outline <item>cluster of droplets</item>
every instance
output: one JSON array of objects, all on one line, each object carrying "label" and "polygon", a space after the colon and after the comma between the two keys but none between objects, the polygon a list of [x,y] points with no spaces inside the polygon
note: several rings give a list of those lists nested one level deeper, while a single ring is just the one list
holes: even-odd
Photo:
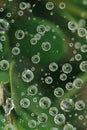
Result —
[{"label": "cluster of droplets", "polygon": [[[39,94],[38,84],[31,84],[34,80],[35,76],[33,70],[34,69],[24,69],[21,74],[21,78],[24,84],[29,84],[28,88],[27,89],[27,94],[25,98],[25,94],[23,91],[21,94],[23,97],[20,99],[19,104],[22,109],[28,109],[31,107],[32,101],[31,103],[31,98],[33,98],[33,102],[38,104],[38,108],[42,109],[43,112],[39,113],[37,116],[37,120],[32,119],[28,121],[28,127],[34,129],[40,124],[46,123],[49,119],[50,122],[49,116],[48,115],[52,116],[54,120],[53,120],[56,125],[59,126],[63,126],[63,130],[75,130],[75,128],[72,124],[68,123],[67,122],[66,116],[62,113],[67,113],[71,112],[75,110],[80,111],[84,110],[86,106],[85,102],[82,100],[73,101],[75,100],[71,98],[63,98],[66,94],[65,89],[68,91],[73,91],[74,87],[77,90],[82,88],[84,84],[83,85],[84,81],[80,78],[76,78],[76,76],[73,81],[67,81],[67,80],[69,76],[73,71],[73,66],[70,61],[63,64],[62,65],[61,72],[59,69],[60,65],[55,61],[53,61],[48,64],[48,69],[50,73],[54,74],[60,71],[59,77],[57,78],[64,83],[65,80],[65,88],[58,86],[55,89],[53,86],[53,94],[55,98],[56,99],[60,101],[60,105],[58,109],[58,107],[56,106],[51,106],[53,105],[50,97],[44,96],[39,99],[38,100],[37,95],[43,96]],[[82,61],[82,54],[76,52],[79,50],[83,53],[87,53],[87,45],[85,44],[80,45],[82,44],[79,42],[74,43],[76,44],[70,43],[69,46],[74,48],[77,49],[73,51],[73,54],[75,54],[75,57],[74,57],[76,61],[81,61],[79,65],[79,69],[83,72],[87,72],[87,62],[86,60]],[[69,21],[68,24],[68,28],[72,33],[77,32],[78,36],[81,38],[86,38],[87,40],[87,31],[85,28],[85,24],[86,26],[85,20],[80,20],[79,23],[78,23],[74,21]],[[32,36],[30,40],[30,44],[34,46],[38,45],[39,41],[44,37],[46,33],[50,31],[51,28],[48,26],[43,24],[39,24],[36,28],[36,33]],[[19,3],[19,8],[18,15],[21,16],[23,15],[26,9],[30,12],[32,12],[30,3],[22,2]],[[46,53],[52,49],[52,43],[45,39],[45,41],[41,42],[40,48],[43,53]],[[5,34],[9,29],[9,23],[4,19],[0,19],[0,34]],[[26,32],[22,29],[17,29],[14,34],[14,36],[19,42],[25,38],[26,36]],[[13,100],[9,98],[6,101],[6,109],[7,113],[5,114],[9,115],[14,107]],[[47,2],[46,1],[45,8],[46,10],[50,12],[51,16],[54,13],[52,12],[56,7],[55,3],[51,1]],[[9,66],[9,61],[4,59],[0,61],[0,70],[2,71],[6,71],[9,69],[10,65]],[[32,54],[31,59],[32,63],[35,65],[40,63],[41,59],[40,53],[37,53],[33,55]],[[47,86],[49,85],[51,86],[54,81],[53,77],[50,74],[45,77],[44,81]],[[11,51],[13,56],[18,56],[21,52],[21,50],[19,46],[14,46]],[[60,10],[64,10],[67,6],[65,2],[60,2],[59,4],[59,8]],[[4,129],[5,130],[12,129],[10,130],[15,130],[13,125],[11,124],[7,124]],[[0,51],[2,52],[3,50],[3,45],[0,41]],[[5,41],[6,37],[3,35],[0,39],[1,39],[1,41]],[[55,127],[53,127],[49,130],[59,130],[59,128]],[[11,17],[12,13],[8,13],[6,17]],[[84,5],[86,5],[87,4],[86,0],[83,1]],[[49,111],[49,115],[44,112],[47,110]],[[61,109],[61,113],[59,112],[59,108],[60,108]],[[16,21],[12,20],[11,22],[13,23]],[[79,116],[79,120],[83,117]],[[12,2],[14,0],[7,0]],[[1,100],[0,102],[0,106],[2,104]],[[55,40],[56,36],[54,36]],[[2,11],[1,8],[0,11]],[[34,116],[34,114],[31,115]],[[34,4],[33,7],[35,6]]]},{"label": "cluster of droplets", "polygon": [[83,37],[87,38],[87,32],[86,28],[85,28],[83,23],[80,21],[79,20],[79,24],[75,21],[69,21],[68,24],[68,29],[73,32],[76,32],[77,30],[77,35],[82,38],[85,38]]}]

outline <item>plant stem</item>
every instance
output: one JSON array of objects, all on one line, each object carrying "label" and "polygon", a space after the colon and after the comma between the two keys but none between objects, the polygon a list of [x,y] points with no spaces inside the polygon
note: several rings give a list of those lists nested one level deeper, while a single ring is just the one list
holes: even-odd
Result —
[{"label": "plant stem", "polygon": [[2,82],[0,85],[0,99],[2,104],[3,110],[4,110],[7,121],[8,122],[6,123],[13,124],[12,119],[10,115],[6,115],[6,108],[4,98],[4,84]]}]

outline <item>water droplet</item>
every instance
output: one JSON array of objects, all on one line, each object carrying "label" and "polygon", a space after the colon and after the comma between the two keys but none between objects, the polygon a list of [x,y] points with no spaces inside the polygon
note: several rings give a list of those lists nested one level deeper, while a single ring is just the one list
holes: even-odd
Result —
[{"label": "water droplet", "polygon": [[57,114],[54,118],[54,120],[55,124],[60,125],[60,126],[64,124],[65,124],[65,120],[66,120],[64,115],[62,114]]},{"label": "water droplet", "polygon": [[62,67],[62,71],[67,74],[71,72],[72,70],[72,65],[68,63],[65,63]]},{"label": "water droplet", "polygon": [[37,85],[32,85],[28,87],[28,95],[34,96],[35,95],[39,92],[38,91]]},{"label": "water droplet", "polygon": [[54,3],[52,2],[47,2],[46,5],[46,9],[49,10],[53,10],[54,8]]},{"label": "water droplet", "polygon": [[32,81],[34,79],[34,75],[32,71],[28,69],[22,72],[22,77],[23,81],[28,83]]},{"label": "water droplet", "polygon": [[54,95],[59,98],[60,97],[64,95],[64,90],[62,88],[58,87],[54,89]]},{"label": "water droplet", "polygon": [[78,89],[82,87],[83,85],[83,80],[78,78],[73,81],[73,86]]},{"label": "water droplet", "polygon": [[22,30],[17,30],[15,33],[15,37],[19,40],[23,39],[25,35],[24,31]]},{"label": "water droplet", "polygon": [[53,72],[57,71],[58,67],[58,65],[54,62],[53,62],[49,64],[49,70]]},{"label": "water droplet", "polygon": [[75,105],[75,109],[80,111],[85,109],[85,104],[83,100],[80,100],[76,102]]},{"label": "water droplet", "polygon": [[62,100],[60,104],[61,109],[65,112],[69,112],[72,111],[73,107],[74,109],[74,101],[72,99],[68,98],[67,98],[63,100]]},{"label": "water droplet", "polygon": [[53,80],[51,76],[47,76],[45,79],[45,83],[48,84],[52,84]]},{"label": "water droplet", "polygon": [[58,114],[58,110],[57,107],[51,107],[49,110],[49,114],[52,116],[54,116]]},{"label": "water droplet", "polygon": [[80,64],[80,68],[82,72],[86,72],[87,70],[87,61],[82,61]]},{"label": "water droplet", "polygon": [[0,70],[5,71],[9,69],[9,62],[6,60],[1,60],[0,63]]},{"label": "water droplet", "polygon": [[28,122],[28,127],[34,129],[36,126],[37,125],[35,120],[31,120],[29,121]]},{"label": "water droplet", "polygon": [[34,55],[34,57],[33,55],[31,59],[34,64],[38,64],[40,61],[40,56],[38,55]]},{"label": "water droplet", "polygon": [[12,50],[12,54],[15,55],[19,55],[20,53],[20,49],[18,47],[14,47]]},{"label": "water droplet", "polygon": [[20,106],[23,108],[28,108],[30,105],[30,100],[26,98],[24,98],[20,100]]},{"label": "water droplet", "polygon": [[43,109],[47,109],[51,106],[51,102],[50,98],[46,97],[42,97],[39,102],[40,107]]},{"label": "water droplet", "polygon": [[42,50],[45,51],[49,51],[51,48],[51,43],[47,42],[43,42],[41,46]]},{"label": "water droplet", "polygon": [[73,21],[69,21],[68,24],[68,26],[69,30],[74,31],[76,30],[78,26],[77,27],[77,23]]},{"label": "water droplet", "polygon": [[37,118],[38,118],[38,122],[43,123],[47,122],[48,118],[47,114],[43,113],[39,114]]}]

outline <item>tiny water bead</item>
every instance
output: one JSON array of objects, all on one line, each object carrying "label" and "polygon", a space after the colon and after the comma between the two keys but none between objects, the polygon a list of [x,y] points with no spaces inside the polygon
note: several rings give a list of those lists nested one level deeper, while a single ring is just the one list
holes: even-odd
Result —
[{"label": "tiny water bead", "polygon": [[74,87],[72,82],[67,82],[65,86],[67,90],[72,90]]},{"label": "tiny water bead", "polygon": [[34,96],[35,95],[39,92],[38,91],[37,85],[32,85],[28,87],[28,95]]},{"label": "tiny water bead", "polygon": [[79,64],[81,65],[79,66],[81,71],[84,72],[86,72],[87,70],[87,61],[83,61]]},{"label": "tiny water bead", "polygon": [[22,2],[19,4],[19,8],[22,10],[25,10],[27,7],[27,3],[26,2]]},{"label": "tiny water bead", "polygon": [[58,98],[64,95],[64,90],[60,87],[58,87],[54,89],[54,93],[55,97],[59,97]]},{"label": "tiny water bead", "polygon": [[32,81],[34,79],[34,75],[32,71],[28,69],[26,71],[25,69],[22,73],[22,79],[23,81],[28,83]]},{"label": "tiny water bead", "polygon": [[38,33],[34,35],[34,37],[36,40],[40,40],[41,39],[41,35]]},{"label": "tiny water bead", "polygon": [[35,128],[37,124],[35,120],[31,120],[29,121],[28,122],[28,127],[34,129]]},{"label": "tiny water bead", "polygon": [[78,26],[76,22],[74,21],[70,21],[69,20],[68,25],[69,30],[74,31],[76,30]]},{"label": "tiny water bead", "polygon": [[80,111],[85,109],[85,102],[82,100],[80,100],[76,102],[75,105],[75,109]]},{"label": "tiny water bead", "polygon": [[84,28],[78,28],[77,32],[79,37],[85,37],[87,33],[86,29]]},{"label": "tiny water bead", "polygon": [[40,61],[40,56],[39,55],[36,55],[32,56],[31,60],[34,64],[38,64]]},{"label": "tiny water bead", "polygon": [[15,33],[15,37],[19,40],[23,39],[25,36],[25,34],[23,30],[17,30]]},{"label": "tiny water bead", "polygon": [[27,98],[22,98],[20,101],[20,106],[23,108],[28,108],[30,105],[30,100]]},{"label": "tiny water bead", "polygon": [[78,61],[82,60],[82,55],[80,54],[76,54],[75,56],[75,60]]},{"label": "tiny water bead", "polygon": [[39,101],[39,106],[43,109],[47,109],[51,106],[51,102],[50,98],[46,97],[42,97]]},{"label": "tiny water bead", "polygon": [[47,42],[43,42],[41,46],[42,50],[45,51],[49,51],[51,48],[51,43]]},{"label": "tiny water bead", "polygon": [[15,130],[14,126],[11,124],[7,124],[4,128],[4,130]]},{"label": "tiny water bead", "polygon": [[45,79],[45,83],[48,84],[52,84],[53,80],[54,79],[50,76],[47,76]]},{"label": "tiny water bead", "polygon": [[72,65],[68,63],[65,63],[62,67],[62,71],[67,74],[71,72],[72,70]]},{"label": "tiny water bead", "polygon": [[66,5],[64,2],[61,2],[59,5],[60,10],[61,9],[65,9]]},{"label": "tiny water bead", "polygon": [[54,9],[54,3],[52,2],[47,2],[46,5],[46,9],[49,10],[49,11]]},{"label": "tiny water bead", "polygon": [[74,125],[72,125],[68,123],[69,124],[64,125],[64,126],[63,130],[74,130],[76,129],[72,126]]},{"label": "tiny water bead", "polygon": [[55,125],[56,124],[60,126],[64,124],[65,124],[65,122],[66,118],[65,118],[64,114],[57,114],[54,118]]},{"label": "tiny water bead", "polygon": [[83,85],[83,80],[79,78],[75,79],[73,82],[73,86],[78,89],[82,87]]},{"label": "tiny water bead", "polygon": [[9,65],[10,66],[8,61],[6,60],[1,60],[0,63],[0,70],[5,71],[9,69]]},{"label": "tiny water bead", "polygon": [[87,53],[87,45],[85,44],[81,46],[81,52],[86,53]]},{"label": "tiny water bead", "polygon": [[12,54],[15,55],[15,56],[20,54],[20,48],[16,47],[13,47],[12,50]]},{"label": "tiny water bead", "polygon": [[47,122],[48,118],[47,114],[43,113],[42,113],[40,114],[39,114],[37,118],[39,123],[43,123]]},{"label": "tiny water bead", "polygon": [[56,107],[50,107],[49,112],[50,115],[53,116],[57,115],[58,113],[58,108]]},{"label": "tiny water bead", "polygon": [[75,46],[75,50],[76,48],[77,50],[81,48],[81,43],[80,42],[76,42],[74,46]]},{"label": "tiny water bead", "polygon": [[54,72],[58,70],[58,65],[54,62],[53,62],[49,64],[49,70],[52,72]]},{"label": "tiny water bead", "polygon": [[60,78],[61,81],[65,81],[67,79],[67,75],[65,73],[61,73],[59,78]]},{"label": "tiny water bead", "polygon": [[31,38],[30,42],[32,45],[36,45],[37,43],[37,38]]},{"label": "tiny water bead", "polygon": [[9,23],[4,19],[0,19],[0,33],[3,34],[7,31],[8,31],[9,27]]},{"label": "tiny water bead", "polygon": [[46,29],[45,25],[38,25],[37,28],[37,32],[42,35],[44,35],[46,31]]},{"label": "tiny water bead", "polygon": [[61,109],[65,112],[69,112],[73,110],[74,108],[74,101],[72,99],[68,98],[64,99],[63,99],[60,104]]}]

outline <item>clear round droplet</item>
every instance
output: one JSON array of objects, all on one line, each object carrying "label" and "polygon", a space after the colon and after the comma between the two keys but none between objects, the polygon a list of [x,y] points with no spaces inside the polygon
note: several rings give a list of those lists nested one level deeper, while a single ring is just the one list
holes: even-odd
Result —
[{"label": "clear round droplet", "polygon": [[34,96],[35,95],[39,92],[38,91],[37,85],[32,85],[28,87],[28,95]]},{"label": "clear round droplet", "polygon": [[20,48],[16,47],[15,46],[12,50],[12,54],[15,55],[19,55],[20,53]]},{"label": "clear round droplet", "polygon": [[62,71],[67,74],[71,72],[72,70],[72,65],[68,63],[65,63],[62,67]]},{"label": "clear round droplet", "polygon": [[77,32],[79,37],[85,37],[87,32],[85,28],[78,28]]},{"label": "clear round droplet", "polygon": [[85,109],[85,102],[82,100],[80,100],[76,102],[75,105],[75,109],[80,111]]},{"label": "clear round droplet", "polygon": [[49,70],[52,72],[54,72],[58,70],[58,65],[54,62],[53,62],[49,64]]},{"label": "clear round droplet", "polygon": [[39,114],[37,118],[38,118],[38,122],[40,123],[44,123],[47,122],[48,118],[47,114],[43,113],[42,113],[40,114]]},{"label": "clear round droplet", "polygon": [[9,62],[6,60],[1,60],[0,63],[0,70],[5,71],[9,69]]},{"label": "clear round droplet", "polygon": [[51,43],[47,42],[43,42],[41,46],[42,50],[45,51],[49,51],[51,48]]},{"label": "clear round droplet", "polygon": [[28,108],[30,105],[30,100],[26,98],[24,98],[20,100],[20,106],[23,108]]},{"label": "clear round droplet", "polygon": [[83,80],[79,78],[75,79],[73,82],[73,86],[78,89],[81,88],[82,88],[83,84]]},{"label": "clear round droplet", "polygon": [[73,110],[74,106],[74,101],[72,99],[68,98],[67,98],[63,100],[62,100],[60,104],[61,109],[65,112],[69,112]]},{"label": "clear round droplet", "polygon": [[34,75],[32,71],[28,69],[22,72],[22,79],[23,81],[28,83],[32,81],[34,79]]},{"label": "clear round droplet", "polygon": [[42,97],[39,101],[39,104],[42,109],[47,109],[51,106],[51,102],[50,98],[46,97]]},{"label": "clear round droplet", "polygon": [[54,93],[55,97],[59,97],[58,98],[63,96],[64,94],[64,90],[62,88],[58,87],[54,89]]},{"label": "clear round droplet", "polygon": [[33,55],[31,59],[34,64],[38,64],[40,61],[40,56],[38,55],[34,55],[34,57]]},{"label": "clear round droplet", "polygon": [[67,79],[67,75],[65,73],[61,73],[63,74],[60,74],[60,79],[61,81],[65,81]]},{"label": "clear round droplet", "polygon": [[23,39],[25,35],[24,31],[22,30],[17,30],[15,33],[15,37],[19,40]]},{"label": "clear round droplet", "polygon": [[87,61],[82,61],[80,64],[80,69],[82,72],[86,72],[87,70]]},{"label": "clear round droplet", "polygon": [[50,107],[49,112],[50,115],[53,116],[57,115],[58,113],[58,108],[56,107]]},{"label": "clear round droplet", "polygon": [[46,9],[49,10],[53,10],[54,8],[54,3],[52,2],[47,2],[46,5]]},{"label": "clear round droplet", "polygon": [[28,122],[28,127],[34,129],[35,128],[37,124],[35,120],[31,120],[29,121]]},{"label": "clear round droplet", "polygon": [[69,20],[68,25],[69,30],[74,31],[78,28],[76,27],[78,27],[76,22],[74,21],[70,21]]},{"label": "clear round droplet", "polygon": [[67,90],[72,90],[74,87],[72,82],[68,82],[68,84],[67,82],[65,86]]},{"label": "clear round droplet", "polygon": [[46,27],[44,25],[41,25],[37,26],[37,32],[42,35],[44,35],[46,31]]},{"label": "clear round droplet", "polygon": [[52,84],[53,80],[54,79],[50,76],[47,76],[45,79],[45,83],[48,84]]},{"label": "clear round droplet", "polygon": [[85,44],[81,46],[81,52],[86,53],[87,53],[87,45]]},{"label": "clear round droplet", "polygon": [[66,121],[64,114],[57,114],[54,118],[55,125],[56,124],[60,126],[64,124],[65,124],[65,119]]}]

